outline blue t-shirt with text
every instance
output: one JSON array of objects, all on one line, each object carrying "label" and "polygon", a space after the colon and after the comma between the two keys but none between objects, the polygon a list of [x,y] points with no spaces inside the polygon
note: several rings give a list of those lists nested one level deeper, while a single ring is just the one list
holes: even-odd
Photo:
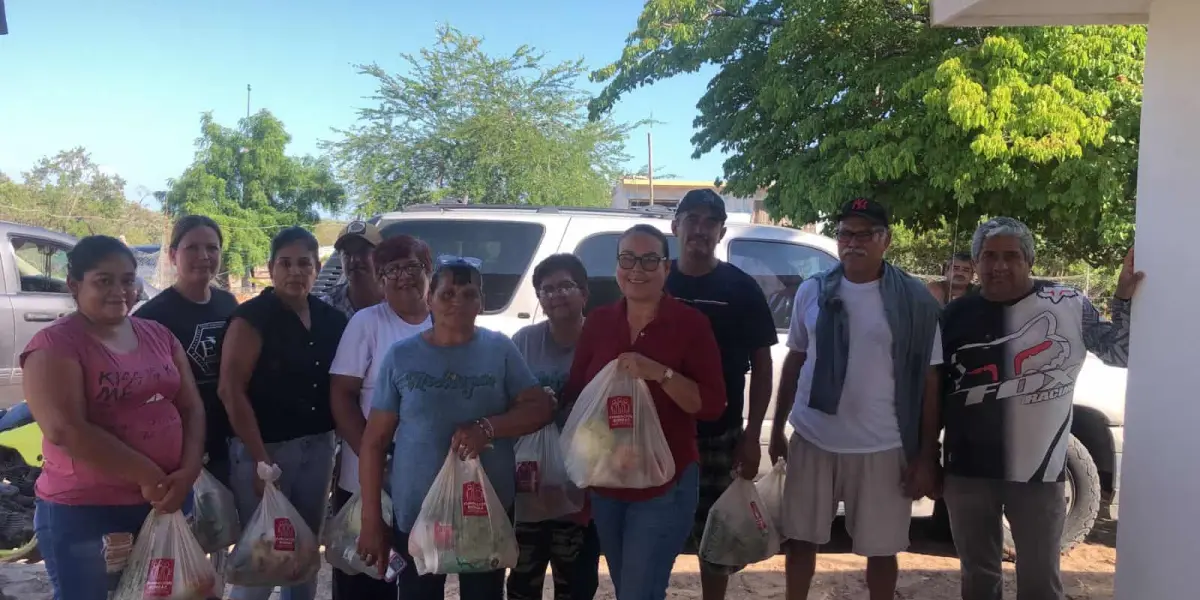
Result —
[{"label": "blue t-shirt with text", "polygon": [[[419,513],[421,505],[444,462],[455,430],[478,419],[502,414],[510,408],[519,393],[538,384],[512,341],[501,333],[477,327],[474,337],[467,344],[447,347],[431,345],[422,334],[401,340],[390,348],[380,367],[371,408],[399,414],[399,422],[395,442],[391,489],[397,528],[404,532],[410,531]],[[511,508],[515,495],[515,439],[496,439],[492,448],[480,454],[482,466],[505,508]]]}]

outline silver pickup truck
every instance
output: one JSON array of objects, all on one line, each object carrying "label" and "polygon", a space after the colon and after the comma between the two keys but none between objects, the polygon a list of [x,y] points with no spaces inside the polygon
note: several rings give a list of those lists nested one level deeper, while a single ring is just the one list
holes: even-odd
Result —
[{"label": "silver pickup truck", "polygon": [[[22,401],[22,372],[17,360],[19,354],[37,331],[74,310],[75,305],[67,287],[67,253],[77,241],[74,237],[37,227],[0,221],[0,409],[6,409]],[[138,302],[142,302],[158,292],[140,278],[141,291]]]}]

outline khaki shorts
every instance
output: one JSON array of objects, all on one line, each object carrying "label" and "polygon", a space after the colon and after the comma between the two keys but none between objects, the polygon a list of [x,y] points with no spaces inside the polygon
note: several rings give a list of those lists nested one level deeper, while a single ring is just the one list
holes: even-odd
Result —
[{"label": "khaki shorts", "polygon": [[903,449],[861,454],[836,454],[820,449],[797,434],[793,434],[789,443],[783,505],[783,534],[785,538],[820,545],[830,542],[832,523],[837,514],[839,500],[845,504],[846,528],[853,540],[853,553],[867,557],[893,556],[908,548],[912,500],[903,493],[902,476],[906,461]]}]

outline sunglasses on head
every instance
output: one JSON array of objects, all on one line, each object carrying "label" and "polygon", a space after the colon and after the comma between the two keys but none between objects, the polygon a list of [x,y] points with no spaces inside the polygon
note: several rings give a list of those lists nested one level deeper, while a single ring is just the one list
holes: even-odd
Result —
[{"label": "sunglasses on head", "polygon": [[474,257],[469,257],[453,255],[439,255],[436,262],[436,267],[441,268],[441,267],[464,266],[472,268],[476,270],[480,270],[483,264],[482,260]]}]

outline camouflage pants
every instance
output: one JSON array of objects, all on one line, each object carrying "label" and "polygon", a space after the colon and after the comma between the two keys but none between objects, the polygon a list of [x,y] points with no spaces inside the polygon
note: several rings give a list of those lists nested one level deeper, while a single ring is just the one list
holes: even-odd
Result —
[{"label": "camouflage pants", "polygon": [[514,527],[520,551],[518,563],[509,573],[507,583],[507,600],[542,600],[546,568],[550,566],[552,570],[555,600],[592,600],[598,585],[599,544],[593,523],[586,526],[569,521],[559,520],[533,523],[516,523]]}]

